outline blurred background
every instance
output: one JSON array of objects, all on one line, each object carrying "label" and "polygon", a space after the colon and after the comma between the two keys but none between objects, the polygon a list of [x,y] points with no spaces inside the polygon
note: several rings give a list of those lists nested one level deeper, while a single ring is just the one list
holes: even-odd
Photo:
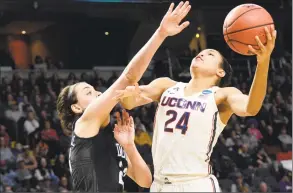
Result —
[{"label": "blurred background", "polygon": [[[68,148],[70,139],[62,133],[56,110],[56,97],[64,86],[80,81],[85,81],[91,84],[98,90],[103,92],[113,83],[133,56],[146,42],[157,28],[171,1],[166,0],[0,0],[0,173],[0,192],[67,192],[71,190],[71,182],[68,167]],[[213,173],[218,179],[223,192],[292,192],[292,16],[292,0],[223,0],[219,1],[205,0],[191,0],[192,9],[187,18],[192,24],[179,35],[167,39],[158,51],[152,61],[140,84],[147,84],[156,77],[167,76],[178,81],[190,81],[189,66],[193,57],[203,49],[212,48],[219,50],[231,63],[234,71],[232,85],[238,88],[244,93],[248,93],[253,77],[256,65],[255,57],[246,57],[236,54],[226,45],[222,33],[223,21],[230,10],[241,3],[256,3],[267,9],[274,19],[278,35],[271,61],[267,94],[263,107],[256,117],[242,118],[233,116],[219,139],[212,156]],[[156,104],[150,104],[130,111],[134,117],[136,133],[135,142],[141,154],[147,163],[152,169],[152,158],[151,153],[153,121]],[[125,191],[130,192],[138,191],[145,192],[150,191],[139,187],[126,176]],[[122,108],[117,105],[113,111]]]}]

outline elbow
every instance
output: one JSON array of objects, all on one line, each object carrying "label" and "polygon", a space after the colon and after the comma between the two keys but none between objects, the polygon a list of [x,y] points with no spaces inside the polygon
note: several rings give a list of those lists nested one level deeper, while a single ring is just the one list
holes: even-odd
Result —
[{"label": "elbow", "polygon": [[141,179],[137,181],[137,183],[140,187],[145,188],[150,188],[152,183],[152,178],[151,174],[149,174],[145,176]]},{"label": "elbow", "polygon": [[261,109],[248,109],[246,112],[247,116],[256,116],[260,110]]}]

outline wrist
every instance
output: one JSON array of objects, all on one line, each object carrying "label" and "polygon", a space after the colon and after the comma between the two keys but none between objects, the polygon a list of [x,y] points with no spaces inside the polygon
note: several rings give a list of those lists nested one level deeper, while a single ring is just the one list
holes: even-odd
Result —
[{"label": "wrist", "polygon": [[168,35],[160,26],[156,31],[155,33],[162,39],[164,40],[165,39],[169,36]]},{"label": "wrist", "polygon": [[130,151],[137,148],[136,147],[136,146],[134,142],[133,143],[129,143],[122,146],[125,151],[128,152],[126,151]]}]

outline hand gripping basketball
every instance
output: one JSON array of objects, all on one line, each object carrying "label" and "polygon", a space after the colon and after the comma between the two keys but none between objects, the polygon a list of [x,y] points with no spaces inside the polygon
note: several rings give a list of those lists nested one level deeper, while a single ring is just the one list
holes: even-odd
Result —
[{"label": "hand gripping basketball", "polygon": [[257,56],[257,60],[258,64],[260,64],[264,62],[269,60],[272,52],[275,46],[275,42],[277,34],[277,32],[274,27],[274,25],[272,25],[271,28],[272,29],[270,33],[269,29],[266,26],[265,29],[267,40],[267,44],[264,46],[259,37],[257,35],[255,38],[258,45],[260,49],[261,50],[257,50],[255,49],[250,45],[248,46],[249,50]]}]

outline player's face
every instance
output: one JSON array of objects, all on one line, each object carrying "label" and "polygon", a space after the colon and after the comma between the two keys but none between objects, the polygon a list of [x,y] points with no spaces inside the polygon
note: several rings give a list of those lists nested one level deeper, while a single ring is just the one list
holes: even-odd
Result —
[{"label": "player's face", "polygon": [[90,85],[84,82],[80,82],[82,83],[78,83],[75,87],[74,90],[76,94],[77,100],[78,101],[76,105],[75,103],[75,108],[73,108],[73,111],[75,111],[75,113],[81,113],[87,108],[90,103],[102,94],[101,92],[97,91]]},{"label": "player's face", "polygon": [[192,61],[190,68],[191,74],[194,74],[199,73],[203,75],[209,75],[207,76],[215,75],[217,74],[220,68],[220,65],[223,59],[221,55],[218,51],[211,49],[208,49],[201,51]]}]

